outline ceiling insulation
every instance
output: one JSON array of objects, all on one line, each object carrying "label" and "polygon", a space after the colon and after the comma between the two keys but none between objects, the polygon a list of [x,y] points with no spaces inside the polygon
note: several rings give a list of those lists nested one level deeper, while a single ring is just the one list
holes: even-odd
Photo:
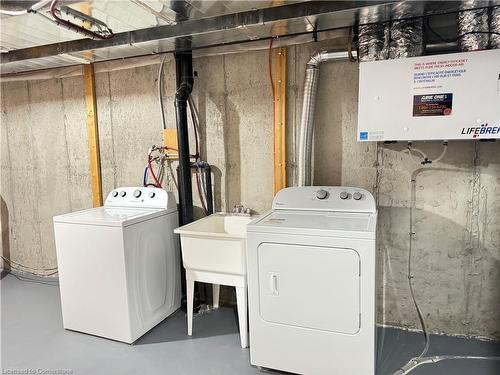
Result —
[{"label": "ceiling insulation", "polygon": [[[190,39],[191,49],[197,49],[249,42],[279,36],[303,34],[348,27],[358,24],[387,21],[392,19],[397,2],[392,1],[205,1],[118,0],[112,1],[95,0],[85,2],[65,1],[64,5],[89,15],[106,24],[116,34],[108,40],[93,40],[57,26],[40,15],[31,13],[18,16],[2,16],[0,30],[1,62],[0,68],[3,75],[42,69],[171,52],[175,51],[178,40]],[[458,12],[462,3],[458,1],[409,1],[411,11],[406,17],[428,16]],[[475,6],[490,6],[500,1],[477,1]],[[1,6],[4,10],[4,3],[19,3],[26,7],[26,2],[1,1]],[[47,12],[46,7],[37,12]]]}]

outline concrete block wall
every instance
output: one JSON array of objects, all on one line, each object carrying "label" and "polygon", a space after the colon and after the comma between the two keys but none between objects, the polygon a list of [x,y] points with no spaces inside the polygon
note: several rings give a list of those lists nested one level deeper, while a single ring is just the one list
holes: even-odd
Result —
[{"label": "concrete block wall", "polygon": [[[445,159],[417,174],[414,216],[413,271],[417,299],[433,332],[500,338],[500,199],[500,156],[498,143],[465,142],[451,142]],[[76,77],[56,80],[2,83],[1,166],[2,227],[3,251],[18,262],[37,268],[52,267],[56,262],[51,219],[53,215],[91,206],[91,199],[82,79]],[[409,294],[407,283],[407,265],[412,173],[422,167],[401,152],[405,145],[379,145],[356,142],[358,65],[345,61],[326,63],[321,69],[315,133],[315,184],[360,186],[372,191],[379,200],[378,259],[379,323],[418,329],[418,322]],[[199,110],[203,158],[214,166],[216,209],[225,211],[240,202],[262,213],[270,207],[273,194],[273,135],[271,93],[267,75],[268,51],[196,58],[193,66],[197,73],[194,96]],[[140,185],[148,147],[162,142],[160,118],[156,94],[157,65],[97,74],[96,78],[103,184],[104,193],[119,185]],[[287,138],[288,178],[291,183],[294,166],[295,127],[300,119],[305,64],[313,52],[323,45],[311,43],[288,48]],[[168,127],[174,127],[174,63],[170,59],[165,66],[165,105]],[[438,141],[416,144],[431,158],[437,156],[443,148]]]}]

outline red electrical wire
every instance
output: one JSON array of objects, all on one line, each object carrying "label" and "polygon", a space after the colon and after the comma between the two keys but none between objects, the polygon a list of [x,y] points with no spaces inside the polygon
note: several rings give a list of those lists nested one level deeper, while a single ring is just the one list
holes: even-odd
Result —
[{"label": "red electrical wire", "polygon": [[161,185],[156,176],[153,170],[152,165],[151,163],[152,159],[151,157],[148,157],[148,167],[155,183],[156,187],[161,188]]}]

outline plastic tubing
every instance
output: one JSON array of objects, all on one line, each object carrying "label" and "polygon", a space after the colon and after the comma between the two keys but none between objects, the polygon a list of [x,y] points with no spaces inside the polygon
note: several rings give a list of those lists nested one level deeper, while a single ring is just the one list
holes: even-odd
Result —
[{"label": "plastic tubing", "polygon": [[148,165],[145,167],[143,179],[143,184],[146,188],[147,184],[148,170],[148,167],[149,169]]},{"label": "plastic tubing", "polygon": [[158,76],[158,81],[157,79],[158,85],[157,89],[158,93],[158,99],[160,110],[162,126],[162,130],[167,128],[166,123],[166,119],[165,112],[163,104],[163,69],[165,61],[167,57],[167,55],[165,55],[160,64],[160,66]]}]

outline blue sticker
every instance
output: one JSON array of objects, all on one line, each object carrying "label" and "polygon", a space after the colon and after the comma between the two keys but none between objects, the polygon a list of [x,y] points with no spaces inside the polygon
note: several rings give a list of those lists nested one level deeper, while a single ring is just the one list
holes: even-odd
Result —
[{"label": "blue sticker", "polygon": [[368,140],[368,132],[360,132],[359,137],[360,140]]}]

